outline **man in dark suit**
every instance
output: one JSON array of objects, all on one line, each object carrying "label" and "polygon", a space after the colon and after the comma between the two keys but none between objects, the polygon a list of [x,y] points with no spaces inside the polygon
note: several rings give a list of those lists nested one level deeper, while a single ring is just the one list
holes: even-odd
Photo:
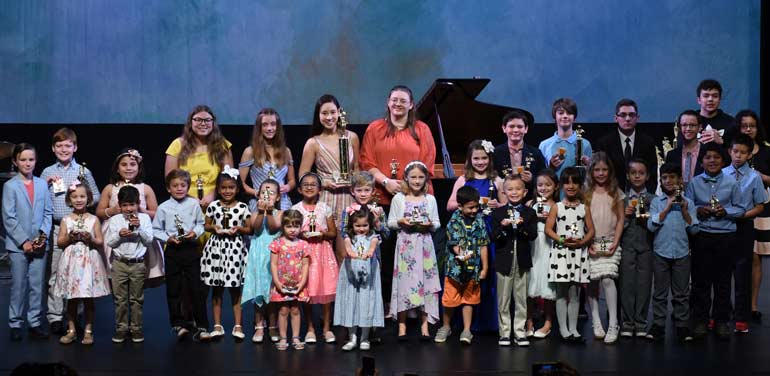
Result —
[{"label": "man in dark suit", "polygon": [[620,189],[626,190],[627,175],[626,171],[628,161],[638,157],[647,163],[649,177],[646,186],[648,192],[655,193],[657,185],[657,158],[653,138],[636,131],[636,127],[639,116],[637,105],[633,100],[625,98],[617,102],[615,109],[615,120],[618,125],[617,132],[610,132],[596,143],[595,150],[606,152],[613,166]]},{"label": "man in dark suit", "polygon": [[494,152],[494,165],[500,177],[504,178],[508,174],[517,174],[517,167],[521,166],[525,167],[521,175],[522,180],[525,182],[529,199],[537,192],[534,188],[536,174],[545,167],[545,162],[538,148],[525,144],[523,140],[534,120],[525,113],[517,110],[512,110],[505,115],[502,120],[502,130],[507,139],[506,143],[496,146]]}]

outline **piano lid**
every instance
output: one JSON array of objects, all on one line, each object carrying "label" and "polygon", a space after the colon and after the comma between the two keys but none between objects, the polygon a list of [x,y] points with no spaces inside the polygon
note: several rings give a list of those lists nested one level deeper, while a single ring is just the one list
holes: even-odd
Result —
[{"label": "piano lid", "polygon": [[[484,78],[458,79],[447,79],[443,78],[436,80],[430,88],[417,103],[417,118],[428,124],[433,135],[437,150],[437,163],[442,163],[441,142],[436,109],[440,117],[443,133],[450,158],[454,164],[464,164],[468,145],[475,139],[485,139],[491,141],[495,146],[506,141],[501,129],[501,122],[504,115],[508,112],[517,108],[493,104],[477,101],[476,98],[491,80]],[[526,114],[533,125],[533,116],[526,110],[518,109]]]}]

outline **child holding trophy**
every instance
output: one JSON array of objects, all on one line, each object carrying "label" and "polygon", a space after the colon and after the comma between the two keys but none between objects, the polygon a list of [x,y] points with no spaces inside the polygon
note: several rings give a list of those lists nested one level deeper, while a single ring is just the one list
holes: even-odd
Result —
[{"label": "child holding trophy", "polygon": [[471,186],[461,186],[456,193],[456,199],[460,207],[454,212],[447,226],[447,252],[450,256],[447,261],[444,282],[444,290],[442,298],[443,311],[443,325],[436,334],[434,341],[439,343],[444,342],[451,333],[451,320],[455,308],[462,306],[463,331],[460,335],[460,343],[470,344],[472,340],[471,325],[473,313],[473,307],[481,302],[480,281],[486,278],[489,270],[488,265],[488,249],[489,239],[485,221],[479,213],[479,192]]},{"label": "child holding trophy", "polygon": [[[605,152],[598,152],[593,154],[587,175],[585,204],[589,207],[595,231],[594,243],[588,247],[589,256],[588,260],[591,283],[587,290],[587,296],[592,312],[594,339],[604,339],[604,343],[611,344],[618,340],[619,330],[617,314],[618,295],[615,281],[618,277],[621,254],[620,242],[624,224],[624,201],[625,194],[619,189],[612,165],[609,161]],[[600,288],[604,291],[609,315],[608,329],[605,334],[600,318],[598,300]]]}]

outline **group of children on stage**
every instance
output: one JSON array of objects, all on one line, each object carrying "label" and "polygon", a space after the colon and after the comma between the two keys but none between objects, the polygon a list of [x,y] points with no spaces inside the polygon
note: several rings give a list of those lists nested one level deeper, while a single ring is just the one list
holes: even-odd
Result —
[{"label": "group of children on stage", "polygon": [[[146,260],[162,249],[169,316],[175,335],[205,341],[225,335],[221,312],[225,288],[230,294],[234,319],[231,336],[244,340],[241,304],[256,304],[254,342],[264,342],[267,317],[278,329],[267,334],[280,351],[318,341],[310,307],[322,305],[322,337],[325,342],[335,342],[331,324],[348,328],[348,338],[342,350],[369,350],[373,328],[383,327],[385,315],[380,278],[380,243],[397,230],[393,284],[388,315],[399,319],[399,339],[405,338],[407,310],[419,310],[422,338],[444,343],[451,334],[453,314],[459,309],[463,328],[458,340],[470,345],[474,308],[487,298],[496,300],[500,345],[528,346],[530,338],[546,338],[552,330],[554,312],[563,341],[584,342],[577,324],[581,290],[585,291],[591,310],[594,338],[613,344],[620,335],[663,339],[670,291],[676,335],[682,342],[706,335],[710,318],[719,337],[729,337],[731,249],[748,246],[734,235],[756,215],[767,198],[759,176],[745,163],[754,142],[743,134],[732,138],[729,150],[732,162],[727,168],[722,150],[714,143],[705,144],[702,162],[705,172],[683,187],[680,166],[667,163],[660,167],[661,196],[645,189],[651,167],[638,158],[627,163],[628,192],[619,190],[616,173],[604,152],[594,153],[585,171],[569,166],[558,175],[545,168],[534,177],[535,192],[529,192],[520,172],[499,179],[492,164],[490,143],[475,140],[469,147],[464,183],[451,195],[457,207],[446,226],[446,257],[437,257],[432,234],[441,227],[435,198],[427,193],[429,168],[417,160],[405,165],[403,190],[393,197],[388,215],[373,201],[374,179],[366,172],[353,174],[351,189],[354,200],[336,224],[330,208],[318,199],[322,181],[314,172],[300,176],[298,189],[303,201],[281,211],[280,182],[268,178],[259,185],[253,207],[242,201],[244,192],[238,170],[226,166],[216,180],[216,199],[202,211],[197,200],[189,196],[190,174],[180,169],[171,171],[164,182],[170,198],[158,206],[151,188],[142,182],[144,165],[139,151],[126,148],[115,160],[109,186],[99,195],[89,170],[73,161],[78,142],[73,132],[64,128],[55,134],[52,146],[58,160],[39,177],[33,176],[37,151],[30,144],[18,144],[12,157],[19,174],[4,186],[3,217],[14,278],[10,306],[11,339],[20,340],[24,300],[29,299],[27,319],[32,336],[44,336],[40,318],[46,236],[54,223],[58,229],[52,241],[63,251],[54,264],[49,295],[66,300],[66,326],[59,341],[65,345],[77,340],[76,319],[81,301],[85,323],[82,344],[93,344],[94,299],[113,293],[116,325],[112,342],[143,342],[143,288],[149,272]],[[545,324],[535,331],[533,313],[537,302],[544,302]],[[339,266],[333,246],[339,229],[344,240],[343,260]],[[603,290],[610,319],[607,326],[602,323],[598,297]],[[212,290],[213,330],[209,330],[206,302],[209,286]],[[654,282],[652,325],[647,323],[652,275]],[[438,322],[443,305],[442,324],[433,338],[427,324]],[[97,200],[104,223],[87,211]],[[299,336],[303,309],[308,328],[304,340]],[[652,261],[652,270],[639,266]],[[107,260],[99,248],[109,249]],[[494,289],[483,288],[491,279]]]}]

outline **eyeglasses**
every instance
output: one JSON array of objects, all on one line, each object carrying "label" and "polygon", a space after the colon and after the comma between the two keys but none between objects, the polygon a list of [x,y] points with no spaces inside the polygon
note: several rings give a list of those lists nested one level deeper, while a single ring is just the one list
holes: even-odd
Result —
[{"label": "eyeglasses", "polygon": [[700,126],[698,125],[700,124],[680,124],[680,127],[683,129],[694,129]]},{"label": "eyeglasses", "polygon": [[757,125],[745,124],[741,124],[740,127],[741,130],[757,129]]},{"label": "eyeglasses", "polygon": [[410,103],[410,101],[402,98],[392,98],[388,101],[393,104],[398,104],[405,105],[409,103]]},{"label": "eyeglasses", "polygon": [[627,113],[623,112],[619,113],[617,113],[616,116],[620,118],[636,118],[638,114],[634,112]]},{"label": "eyeglasses", "polygon": [[201,118],[195,117],[197,118],[192,118],[192,121],[198,123],[212,124],[214,120],[213,118]]}]

